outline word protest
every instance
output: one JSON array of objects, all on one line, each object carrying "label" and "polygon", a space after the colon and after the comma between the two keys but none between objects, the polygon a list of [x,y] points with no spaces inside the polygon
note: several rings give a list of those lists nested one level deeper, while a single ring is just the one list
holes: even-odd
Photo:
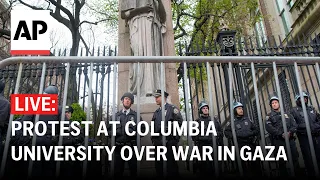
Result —
[{"label": "word protest", "polygon": [[[155,130],[155,122],[150,122],[150,126],[147,121],[141,121],[137,123],[133,121],[129,121],[125,124],[124,129],[125,133],[129,136],[136,136],[137,134],[141,136],[145,136],[150,133],[151,136],[168,136],[172,135],[187,136],[195,136],[199,135],[204,136],[218,136],[213,121],[210,121],[206,129],[204,122],[199,123],[195,121],[183,121],[181,125],[177,121],[167,122],[160,122],[160,130]],[[65,136],[69,136],[70,134],[73,136],[79,136],[81,128],[80,124],[84,125],[85,136],[89,136],[89,125],[94,123],[90,121],[82,121],[81,123],[77,121],[50,121],[46,122],[40,121],[34,123],[31,121],[12,121],[12,136],[15,136],[16,132],[22,130],[24,136],[33,136],[33,131],[38,136],[42,136],[47,133],[48,125],[51,127],[50,132],[52,136],[58,135]],[[96,136],[116,136],[116,132],[117,128],[122,128],[118,125],[120,125],[120,121],[110,121],[108,125],[103,120],[99,125]],[[69,131],[70,127],[73,131]]]}]

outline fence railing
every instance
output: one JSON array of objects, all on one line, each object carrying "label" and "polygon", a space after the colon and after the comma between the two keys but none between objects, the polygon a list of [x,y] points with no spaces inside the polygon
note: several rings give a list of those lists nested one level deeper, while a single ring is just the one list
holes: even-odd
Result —
[{"label": "fence railing", "polygon": [[[10,84],[16,88],[7,90],[7,95],[21,93],[35,93],[42,92],[43,88],[55,81],[59,84],[60,96],[60,102],[63,106],[61,113],[65,113],[65,107],[68,103],[68,94],[74,94],[69,89],[74,82],[71,78],[73,65],[78,68],[88,68],[87,77],[80,78],[76,89],[80,92],[82,86],[88,97],[83,103],[86,114],[86,121],[92,121],[96,124],[101,121],[115,121],[115,114],[119,106],[115,92],[117,87],[117,64],[122,63],[161,63],[160,85],[161,89],[165,90],[164,63],[181,63],[183,68],[183,87],[185,116],[184,120],[189,122],[197,119],[196,112],[191,107],[204,99],[210,104],[210,115],[218,117],[219,121],[224,124],[230,120],[233,138],[228,140],[225,138],[224,145],[229,146],[233,144],[236,148],[236,162],[228,161],[221,167],[217,161],[218,154],[217,139],[212,135],[212,142],[214,151],[214,166],[216,175],[225,175],[236,170],[240,175],[244,175],[244,167],[240,160],[238,139],[236,135],[233,108],[233,101],[242,101],[246,110],[244,115],[250,117],[259,128],[259,144],[262,148],[263,153],[266,154],[266,147],[269,143],[266,137],[264,116],[271,109],[266,105],[269,101],[269,95],[271,91],[279,96],[280,100],[282,123],[285,124],[284,114],[291,109],[294,94],[302,95],[304,89],[310,92],[311,105],[319,112],[318,99],[320,74],[319,67],[320,57],[289,57],[281,56],[267,57],[245,56],[188,56],[184,57],[172,56],[149,57],[125,56],[106,56],[104,57],[14,57],[6,59],[0,62],[0,69],[9,69],[15,66],[19,67],[17,73],[13,73]],[[308,142],[310,146],[310,153],[312,157],[313,168],[316,175],[319,175],[316,153],[314,147],[319,145],[315,143],[311,129],[306,105],[302,103],[303,114],[305,118]],[[193,70],[187,67],[194,67],[195,63],[199,68],[200,74],[207,74],[198,78],[201,82],[206,80],[202,87],[195,87],[196,91],[202,92],[202,97],[194,97],[190,92],[192,82],[189,77]],[[104,119],[91,113],[97,106],[98,99],[100,99],[100,109],[105,97],[109,98],[110,103],[112,119]],[[32,84],[38,87],[32,91],[23,91],[24,84],[31,84],[23,80],[29,70],[31,71],[32,66],[39,65],[44,73],[34,73],[38,79]],[[112,85],[113,90],[102,88],[98,91],[98,80],[94,79],[94,70],[109,69],[108,84]],[[9,144],[11,136],[11,127],[14,116],[10,114],[10,119],[1,166],[1,172],[3,176],[10,148]],[[275,169],[274,162],[262,161],[260,166],[263,174],[270,176]],[[290,172],[294,173],[293,161],[291,155],[289,137],[284,136]],[[60,67],[64,73],[59,79],[54,79],[53,71],[57,71]],[[83,176],[86,177],[87,167],[87,161],[83,162]],[[137,113],[140,118],[139,89],[138,89]],[[288,73],[291,80],[295,78],[296,84],[286,82]],[[187,143],[191,147],[195,145],[187,135]],[[84,144],[87,149],[89,143],[89,137],[86,136]],[[302,73],[313,73],[307,80]],[[291,71],[283,68],[284,64],[291,67]],[[115,139],[112,135],[111,145],[115,145]],[[115,164],[111,163],[111,175]],[[137,145],[142,146],[138,136]],[[239,84],[239,78],[243,79],[243,84]],[[244,91],[236,96],[236,91]],[[282,126],[285,133],[287,131],[286,126]],[[161,117],[164,121],[164,112]],[[96,75],[101,79],[105,77]],[[32,169],[32,163],[28,168]],[[165,144],[165,138],[162,143]]]}]

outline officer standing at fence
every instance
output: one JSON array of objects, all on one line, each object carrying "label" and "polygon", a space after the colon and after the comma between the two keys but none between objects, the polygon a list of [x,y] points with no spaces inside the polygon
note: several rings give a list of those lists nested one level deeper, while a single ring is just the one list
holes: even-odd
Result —
[{"label": "officer standing at fence", "polygon": [[[298,106],[292,108],[291,113],[295,119],[298,126],[297,127],[297,135],[302,153],[305,165],[307,170],[307,174],[310,176],[314,176],[315,175],[313,163],[307,133],[305,121],[305,119],[300,98],[300,93],[295,96],[296,105]],[[307,92],[303,92],[303,98],[305,99],[301,100],[305,103],[312,137],[315,153],[319,168],[320,156],[320,114],[316,111],[314,107],[308,105],[309,97],[308,93]]]},{"label": "officer standing at fence", "polygon": [[[130,136],[126,134],[125,129],[126,123],[130,121],[134,121],[136,125],[137,123],[137,114],[133,109],[132,111],[131,107],[134,102],[134,97],[132,93],[126,92],[126,94],[125,92],[121,98],[121,100],[123,105],[123,109],[117,112],[115,116],[116,117],[116,121],[120,121],[120,125],[117,125],[116,129],[115,144],[116,147],[115,152],[114,168],[115,170],[114,174],[116,178],[119,178],[123,176],[125,163],[121,156],[121,148],[124,146],[130,146],[133,150],[133,146],[137,146],[137,132],[134,136]],[[130,177],[135,178],[137,175],[137,159],[135,155],[135,153],[133,153],[131,158],[128,162],[129,167],[130,171]],[[130,124],[132,125],[129,125],[129,133],[136,132],[138,126]],[[112,132],[112,129],[109,125],[109,133],[111,136]],[[128,151],[125,151],[125,157],[128,157]],[[142,132],[144,132],[144,129],[142,125]],[[140,121],[142,121],[142,119],[140,116]]]},{"label": "officer standing at fence", "polygon": [[[198,108],[200,116],[197,120],[194,120],[199,123],[199,127],[201,124],[201,122],[203,122],[205,127],[205,133],[208,128],[209,122],[211,121],[211,117],[209,115],[209,105],[204,101],[199,104],[199,108]],[[206,161],[199,161],[197,164],[200,171],[200,176],[205,176],[214,175],[215,170],[214,167],[214,161],[210,161],[208,158]],[[201,154],[203,153],[203,150],[202,150],[204,146],[209,146],[213,147],[213,142],[212,135],[206,136],[201,136],[201,134],[198,134],[198,136],[193,136],[192,138],[195,143],[196,146],[198,146]],[[217,146],[222,145],[223,141],[223,133],[220,122],[218,121],[217,117],[214,117],[214,124],[217,134],[216,138]],[[219,161],[219,165],[221,166],[221,164]],[[212,158],[214,157],[212,153]],[[220,166],[219,169],[221,169]]]},{"label": "officer standing at fence", "polygon": [[[167,149],[166,158],[167,158],[166,165],[166,173],[168,177],[177,177],[179,176],[179,172],[178,163],[174,158],[173,154],[172,147],[178,145],[180,138],[179,134],[175,136],[171,135],[165,137],[166,139],[165,145]],[[155,98],[156,104],[160,106],[154,113],[152,119],[154,123],[154,129],[155,133],[159,133],[161,135],[159,136],[151,136],[151,140],[154,146],[163,146],[162,138],[161,133],[161,126],[160,126],[162,119],[162,103],[161,90],[159,89],[152,94]],[[165,116],[165,120],[166,124],[171,123],[169,122],[177,121],[181,127],[183,119],[180,112],[178,108],[175,106],[171,104],[167,103],[167,98],[169,94],[168,93],[164,91],[164,98]],[[157,176],[158,178],[163,177],[163,161],[162,159],[159,161],[155,161],[155,165]],[[157,153],[156,151],[155,157],[157,157]]]},{"label": "officer standing at fence", "polygon": [[[81,177],[81,171],[82,161],[78,161],[77,160],[73,161],[65,161],[61,162],[61,167],[60,172],[61,170],[61,176],[77,177]],[[76,148],[84,143],[84,133],[83,128],[79,125],[75,125],[80,129],[80,133],[78,136],[74,136],[70,133],[73,132],[77,132],[70,126],[68,133],[69,133],[69,136],[63,136],[62,146],[72,146]],[[72,122],[71,118],[74,111],[72,107],[73,106],[66,106],[65,111],[66,118],[65,120],[70,122],[71,123]],[[77,154],[77,152],[75,156],[79,155]]]},{"label": "officer standing at fence", "polygon": [[[60,126],[58,125],[55,126],[56,134],[56,136],[52,136],[52,125],[47,122],[52,121],[60,121],[61,119],[61,115],[62,109],[59,105],[58,110],[58,114],[56,115],[40,115],[39,117],[39,121],[42,121],[46,123],[47,129],[46,134],[42,136],[37,136],[36,139],[36,146],[45,146],[48,151],[49,147],[50,146],[54,146],[58,145],[59,135],[60,131],[59,133]],[[53,159],[54,158],[54,154],[52,154],[51,158],[52,159],[48,161],[44,160],[44,157],[40,158],[43,160],[39,161],[34,161],[33,163],[33,167],[32,176],[37,177],[54,177],[55,175],[55,163]],[[46,94],[58,94],[58,89],[55,85],[51,85],[44,89],[43,93]],[[35,122],[35,115],[26,115],[22,117],[22,121],[30,121]],[[39,126],[39,132],[42,132],[41,126]],[[30,140],[30,144],[31,146],[31,142]]]},{"label": "officer standing at fence", "polygon": [[[258,128],[252,120],[248,117],[244,116],[243,105],[243,104],[239,102],[235,102],[233,105],[233,112],[235,116],[234,119],[234,123],[237,140],[239,148],[240,149],[244,146],[249,146],[251,150],[249,151],[254,152],[255,148],[257,144],[257,136],[259,135],[259,131]],[[259,161],[255,161],[249,162],[242,161],[242,167],[245,173],[250,173],[253,175],[260,175],[261,172],[260,163]],[[232,123],[228,122],[225,129],[224,133],[226,137],[232,140],[233,136],[232,137],[231,124]]]},{"label": "officer standing at fence", "polygon": [[[284,146],[286,150],[285,137],[286,135],[287,137],[288,135],[291,152],[293,162],[295,169],[295,173],[299,172],[298,171],[299,166],[298,159],[299,155],[297,149],[294,135],[296,131],[297,127],[297,125],[292,115],[284,111],[284,115],[288,132],[284,133],[283,126],[280,109],[279,98],[276,96],[272,96],[269,101],[269,104],[271,108],[271,112],[267,114],[266,121],[266,130],[270,135],[271,140],[272,144],[276,148],[274,152],[278,152],[278,148],[281,146]],[[288,176],[288,174],[286,166],[286,162],[282,159],[280,159],[279,164],[280,176]]]},{"label": "officer standing at fence", "polygon": [[5,83],[1,81],[0,82],[0,157],[2,158],[4,146],[4,141],[6,134],[8,126],[10,114],[10,102],[3,96],[5,85]]}]

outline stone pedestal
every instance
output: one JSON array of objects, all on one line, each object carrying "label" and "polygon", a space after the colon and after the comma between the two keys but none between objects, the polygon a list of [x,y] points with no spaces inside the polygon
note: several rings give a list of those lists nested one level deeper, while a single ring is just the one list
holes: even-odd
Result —
[{"label": "stone pedestal", "polygon": [[[166,90],[169,94],[168,98],[168,102],[173,104],[179,107],[179,101],[178,84],[176,67],[176,63],[169,63],[165,65],[165,80]],[[170,0],[162,0],[166,10],[167,16],[166,26],[167,30],[164,36],[164,52],[165,56],[174,56],[175,54],[174,37],[172,21],[171,2]],[[123,19],[121,19],[119,14],[119,29],[118,52],[118,56],[130,56],[131,54],[130,46],[129,31],[128,27]],[[119,64],[118,84],[118,97],[120,108],[122,108],[120,98],[124,93],[129,91],[129,64]],[[150,122],[152,118],[154,112],[158,107],[155,103],[154,97],[142,97],[140,100],[140,104],[141,116],[144,121]],[[141,145],[152,145],[151,143],[150,136],[142,137]],[[147,167],[153,167],[155,164],[148,162],[141,162],[141,168],[143,169]],[[132,108],[136,111],[137,104],[134,104]],[[137,102],[136,98],[134,102]]]}]

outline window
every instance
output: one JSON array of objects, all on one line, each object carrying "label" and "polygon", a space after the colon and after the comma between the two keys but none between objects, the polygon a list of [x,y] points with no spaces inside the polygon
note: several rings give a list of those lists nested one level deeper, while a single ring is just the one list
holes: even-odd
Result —
[{"label": "window", "polygon": [[[291,28],[288,20],[289,19],[288,14],[287,10],[286,12],[285,9],[284,4],[284,0],[276,0],[277,7],[280,18],[281,18],[285,33],[286,36],[289,33]],[[287,0],[287,2],[291,1],[293,0]]]},{"label": "window", "polygon": [[256,23],[255,24],[255,29],[256,35],[259,40],[259,43],[260,47],[264,45],[263,44],[267,41],[266,31],[265,33],[265,27],[263,21],[263,19],[262,19]]},{"label": "window", "polygon": [[290,10],[292,8],[295,2],[295,0],[287,0],[287,4]]},{"label": "window", "polygon": [[282,13],[280,12],[284,11],[283,1],[281,0],[276,0],[277,8],[279,13]]}]

